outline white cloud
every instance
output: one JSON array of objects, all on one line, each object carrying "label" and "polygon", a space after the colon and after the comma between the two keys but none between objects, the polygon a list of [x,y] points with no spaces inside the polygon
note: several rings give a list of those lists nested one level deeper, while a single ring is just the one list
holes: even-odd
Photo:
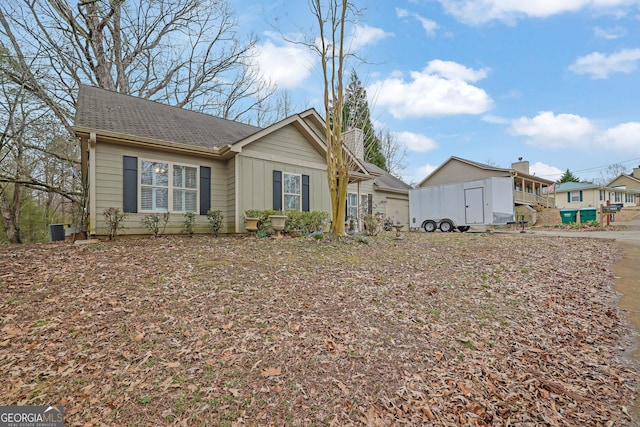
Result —
[{"label": "white cloud", "polygon": [[561,114],[555,115],[553,112],[547,111],[541,112],[534,118],[530,118],[522,117],[512,121],[510,132],[514,135],[524,136],[529,137],[529,143],[538,147],[555,148],[567,148],[571,147],[580,148],[588,148],[596,130],[595,126],[586,118],[572,114]]},{"label": "white cloud", "polygon": [[393,36],[393,33],[386,32],[382,29],[365,25],[355,25],[352,32],[350,41],[346,45],[350,47],[349,51],[356,51],[366,46],[374,44],[383,39]]},{"label": "white cloud", "polygon": [[607,40],[614,40],[619,38],[625,35],[626,33],[625,29],[620,27],[609,28],[607,29],[596,26],[594,29],[594,36],[600,38]]},{"label": "white cloud", "polygon": [[[309,77],[318,60],[316,54],[303,43],[299,45],[282,40],[281,36],[274,32],[265,32],[266,41],[256,46],[254,53],[256,63],[265,79],[276,84],[279,89],[294,89],[302,85],[305,80]],[[381,29],[365,25],[355,25],[349,38],[345,43],[351,53],[368,45],[374,44],[385,38],[394,35]],[[287,38],[297,41],[306,40],[302,34],[287,34]]]},{"label": "white cloud", "polygon": [[[630,122],[622,123],[606,129],[599,129],[587,118],[571,114],[560,114],[556,115],[552,112],[542,112],[532,118],[522,117],[512,121],[509,130],[512,135],[528,137],[527,144],[543,149],[567,149],[585,151],[595,151],[599,150],[605,153],[617,152],[626,157],[635,157],[640,156],[640,122]],[[553,171],[545,171],[547,165],[537,164],[529,168],[539,176],[549,175]]]},{"label": "white cloud", "polygon": [[608,129],[600,134],[597,139],[598,145],[610,149],[624,152],[631,155],[640,155],[640,122],[627,122]]},{"label": "white cloud", "polygon": [[400,8],[396,8],[396,15],[401,18],[408,17],[410,16],[410,12],[409,12],[405,9]]},{"label": "white cloud", "polygon": [[307,47],[290,44],[276,45],[269,40],[264,43],[256,47],[255,57],[262,73],[266,79],[276,84],[281,89],[292,89],[298,87],[310,76],[312,68],[316,65],[316,57]]},{"label": "white cloud", "polygon": [[594,52],[588,55],[578,58],[575,63],[568,68],[578,74],[590,74],[593,79],[604,79],[608,78],[610,74],[615,72],[630,73],[636,70],[640,56],[640,49],[627,49],[608,55],[598,52]]},{"label": "white cloud", "polygon": [[406,146],[408,151],[419,152],[426,152],[431,151],[437,148],[437,143],[432,139],[428,137],[421,134],[412,133],[412,132],[405,131],[403,132],[394,132],[394,135],[400,144]]},{"label": "white cloud", "polygon": [[486,77],[489,72],[485,69],[474,70],[454,62],[438,60],[433,60],[421,72],[415,71],[411,72],[407,81],[403,75],[396,72],[391,76],[384,80],[376,82],[366,89],[373,98],[377,106],[388,109],[395,118],[413,118],[462,114],[482,114],[491,108],[493,101],[485,91],[468,83],[477,81]]},{"label": "white cloud", "polygon": [[396,8],[396,15],[400,18],[414,17],[420,22],[428,37],[433,38],[436,36],[436,31],[439,27],[436,21],[426,18],[416,13],[412,13],[404,9],[400,8]]},{"label": "white cloud", "polygon": [[512,24],[520,18],[530,17],[535,18],[543,18],[569,12],[574,12],[586,9],[613,11],[620,7],[638,3],[634,0],[540,0],[532,1],[510,0],[439,0],[444,10],[460,21],[468,24],[477,25],[497,20]]},{"label": "white cloud", "polygon": [[411,185],[416,185],[423,180],[435,170],[439,166],[435,166],[428,164],[409,171],[406,176],[405,181]]},{"label": "white cloud", "polygon": [[451,61],[435,60],[431,60],[425,70],[427,72],[438,75],[448,79],[474,82],[486,78],[488,74],[488,70],[486,69],[473,70],[462,65]]},{"label": "white cloud", "polygon": [[438,24],[437,22],[416,13],[412,13],[405,9],[396,8],[396,16],[399,18],[405,18],[412,17],[417,19],[422,27],[429,37],[434,38],[436,35],[436,31],[438,28]]},{"label": "white cloud", "polygon": [[503,117],[492,115],[483,115],[481,119],[483,121],[488,123],[497,124],[507,124],[510,122],[509,119]]},{"label": "white cloud", "polygon": [[428,18],[426,18],[416,14],[415,16],[420,22],[423,28],[429,37],[434,38],[436,35],[436,31],[438,28],[438,23]]},{"label": "white cloud", "polygon": [[530,173],[539,177],[551,180],[557,180],[563,175],[564,171],[556,167],[542,163],[543,162],[537,162],[529,166]]}]

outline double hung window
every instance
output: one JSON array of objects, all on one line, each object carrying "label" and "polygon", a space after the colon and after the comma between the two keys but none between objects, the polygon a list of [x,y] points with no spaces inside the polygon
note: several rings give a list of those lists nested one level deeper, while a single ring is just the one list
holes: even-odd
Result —
[{"label": "double hung window", "polygon": [[298,174],[284,173],[283,176],[283,191],[284,211],[301,211],[302,206],[301,202],[302,198],[302,189],[301,180],[302,176]]},{"label": "double hung window", "polygon": [[140,177],[140,207],[142,211],[196,212],[198,204],[198,167],[176,164],[168,162],[141,160],[140,165],[141,172]]}]

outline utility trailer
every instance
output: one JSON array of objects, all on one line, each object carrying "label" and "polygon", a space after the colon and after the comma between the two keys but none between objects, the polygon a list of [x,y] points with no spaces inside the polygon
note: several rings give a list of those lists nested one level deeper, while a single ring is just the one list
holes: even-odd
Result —
[{"label": "utility trailer", "polygon": [[514,222],[514,207],[513,182],[511,178],[505,177],[494,177],[471,181],[417,188],[409,190],[410,228],[422,228],[427,232],[432,232],[438,229],[444,232],[450,232],[456,229],[463,232],[469,230],[470,226],[502,225]]}]

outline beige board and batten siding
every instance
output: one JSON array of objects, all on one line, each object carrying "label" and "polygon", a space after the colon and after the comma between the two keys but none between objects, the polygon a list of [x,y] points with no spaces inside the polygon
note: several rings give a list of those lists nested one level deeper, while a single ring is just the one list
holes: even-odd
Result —
[{"label": "beige board and batten siding", "polygon": [[[399,220],[401,225],[408,227],[409,219],[409,214],[408,195],[399,194],[392,192],[386,192],[380,189],[376,189],[373,179],[357,183],[351,183],[348,187],[348,193],[355,193],[359,195],[357,203],[361,203],[361,197],[369,194],[373,195],[372,200],[373,214],[381,214],[383,218],[391,218],[396,225]],[[367,206],[363,206],[359,205],[360,212],[366,211]]]},{"label": "beige board and batten siding", "polygon": [[404,226],[403,231],[408,231],[409,227],[409,209],[408,198],[398,198],[389,196],[391,197],[387,197],[387,217],[391,218],[394,225],[400,225]]},{"label": "beige board and batten siding", "polygon": [[330,204],[326,174],[326,161],[324,155],[318,150],[293,126],[287,126],[243,147],[242,152],[236,156],[236,193],[238,197],[236,222],[238,230],[244,230],[244,211],[251,209],[267,210],[273,208],[273,171],[277,170],[286,173],[309,175],[310,179],[310,211],[330,211]]},{"label": "beige board and batten siding", "polygon": [[[143,160],[158,161],[197,166],[207,166],[211,168],[211,208],[228,212],[227,181],[227,167],[224,162],[166,152],[127,147],[120,145],[105,143],[98,140],[95,150],[95,180],[96,194],[100,195],[95,201],[95,212],[90,212],[93,217],[92,222],[96,235],[103,236],[108,234],[104,221],[103,213],[106,208],[113,207],[123,209],[123,156],[133,156]],[[141,220],[148,212],[128,213],[119,234],[126,235],[139,235],[150,234],[148,230],[141,224]],[[171,212],[165,233],[170,234],[179,234],[182,230],[185,218],[182,212]],[[203,215],[197,215],[194,233],[205,233],[209,231],[207,218]],[[140,180],[138,174],[138,187]],[[224,226],[222,232],[226,232]],[[138,198],[140,193],[138,188]]]},{"label": "beige board and batten siding", "polygon": [[226,162],[226,174],[227,172],[226,181],[226,211],[224,214],[224,223],[227,227],[223,230],[228,233],[234,233],[239,232],[235,218],[236,216],[236,208],[237,198],[235,193],[236,183],[237,157],[233,157]]},{"label": "beige board and batten siding", "polygon": [[[438,170],[432,175],[428,177],[428,180],[420,185],[422,187],[471,181],[499,176],[496,170],[486,170],[460,161],[454,160],[445,165],[442,169]],[[511,176],[507,170],[503,176]]]}]

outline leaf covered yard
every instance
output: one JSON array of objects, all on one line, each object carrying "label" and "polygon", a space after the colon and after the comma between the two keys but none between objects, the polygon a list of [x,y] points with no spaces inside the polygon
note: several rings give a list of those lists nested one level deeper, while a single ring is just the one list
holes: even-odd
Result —
[{"label": "leaf covered yard", "polygon": [[398,241],[389,232],[360,243],[357,239],[311,238],[275,239],[192,237],[128,240],[90,245],[54,244],[0,247],[0,402],[19,405],[64,405],[67,426],[153,425],[224,426],[312,425],[557,426],[628,425],[639,371],[622,354],[631,348],[631,329],[618,309],[611,266],[622,254],[612,241],[534,236],[521,234],[411,233]]}]

